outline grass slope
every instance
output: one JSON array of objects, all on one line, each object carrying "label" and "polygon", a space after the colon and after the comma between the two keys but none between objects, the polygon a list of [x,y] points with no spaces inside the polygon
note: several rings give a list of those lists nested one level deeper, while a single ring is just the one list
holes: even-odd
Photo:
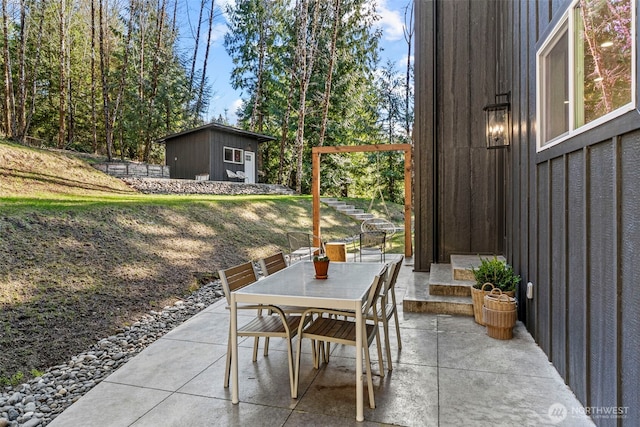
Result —
[{"label": "grass slope", "polygon": [[[35,149],[0,141],[0,349],[0,379],[59,364],[152,309],[165,306],[198,288],[202,277],[209,276],[218,270],[286,248],[286,230],[311,230],[311,199],[307,196],[175,196],[144,195],[137,193],[121,181],[95,170],[85,159],[63,153]],[[322,207],[323,236],[330,238],[357,234],[360,224],[328,207]]]}]

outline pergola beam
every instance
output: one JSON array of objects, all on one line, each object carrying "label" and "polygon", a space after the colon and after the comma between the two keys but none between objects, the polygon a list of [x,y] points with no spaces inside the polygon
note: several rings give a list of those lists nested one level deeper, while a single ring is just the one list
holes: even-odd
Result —
[{"label": "pergola beam", "polygon": [[361,152],[371,152],[404,151],[404,179],[405,187],[404,210],[405,242],[405,256],[412,257],[411,224],[412,196],[411,176],[412,166],[411,151],[413,147],[409,144],[382,144],[378,145],[338,146],[324,146],[312,148],[312,190],[313,234],[321,238],[320,219],[320,155],[324,153],[327,154]]}]

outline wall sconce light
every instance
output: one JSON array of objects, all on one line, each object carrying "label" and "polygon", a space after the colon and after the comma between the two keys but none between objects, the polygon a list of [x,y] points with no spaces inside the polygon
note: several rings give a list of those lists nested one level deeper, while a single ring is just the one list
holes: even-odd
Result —
[{"label": "wall sconce light", "polygon": [[[486,125],[486,143],[488,149],[509,147],[510,143],[510,135],[511,131],[510,120],[510,92],[506,93],[495,95],[495,103],[487,105],[482,109],[485,111]],[[499,98],[502,98],[502,102],[500,102]]]}]

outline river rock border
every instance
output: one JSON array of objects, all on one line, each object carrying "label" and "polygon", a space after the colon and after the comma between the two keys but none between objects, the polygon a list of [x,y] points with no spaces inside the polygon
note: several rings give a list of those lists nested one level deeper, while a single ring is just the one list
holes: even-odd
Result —
[{"label": "river rock border", "polygon": [[159,338],[183,322],[224,296],[219,280],[206,284],[183,300],[177,301],[174,305],[165,307],[160,311],[151,311],[131,325],[120,330],[115,334],[99,341],[87,351],[71,358],[68,362],[50,368],[41,376],[14,387],[8,386],[2,389],[0,396],[0,427],[34,427],[47,425],[58,415],[92,388],[125,363]]}]

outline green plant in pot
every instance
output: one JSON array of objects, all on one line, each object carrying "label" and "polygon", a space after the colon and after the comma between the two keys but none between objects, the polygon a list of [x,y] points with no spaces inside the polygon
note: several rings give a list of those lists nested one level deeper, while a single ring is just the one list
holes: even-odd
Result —
[{"label": "green plant in pot", "polygon": [[484,300],[484,296],[490,292],[494,287],[512,297],[515,296],[515,291],[517,286],[521,279],[519,275],[516,274],[511,266],[500,260],[496,256],[492,259],[481,259],[480,267],[472,269],[476,282],[471,289],[475,321],[483,326],[482,308]]},{"label": "green plant in pot", "polygon": [[328,276],[328,269],[330,260],[326,255],[322,254],[314,256],[313,261],[317,279],[326,279]]}]

